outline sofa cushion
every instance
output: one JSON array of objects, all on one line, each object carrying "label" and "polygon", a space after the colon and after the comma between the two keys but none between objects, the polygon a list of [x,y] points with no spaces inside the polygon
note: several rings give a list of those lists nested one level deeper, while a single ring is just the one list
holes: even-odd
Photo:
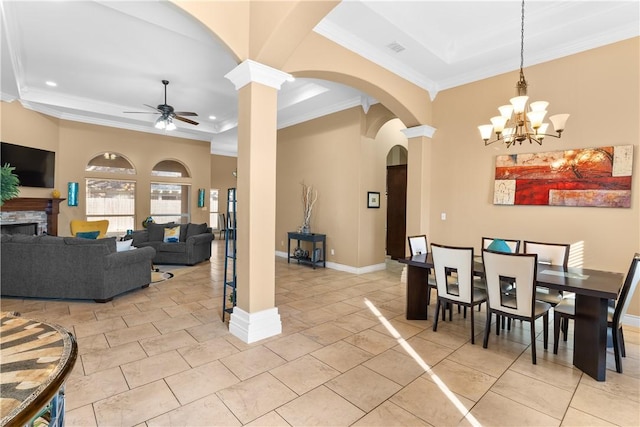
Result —
[{"label": "sofa cushion", "polygon": [[156,250],[159,252],[183,253],[187,252],[186,251],[186,243],[184,242],[177,242],[175,243],[162,243],[158,246],[156,246]]},{"label": "sofa cushion", "polygon": [[80,238],[89,239],[97,239],[100,233],[101,232],[97,230],[95,231],[88,231],[78,232],[76,233],[76,237]]},{"label": "sofa cushion", "polygon": [[12,235],[8,234],[2,234],[1,237],[1,243],[8,242],[12,241]]},{"label": "sofa cushion", "polygon": [[202,234],[206,232],[208,227],[207,223],[199,224],[195,224],[189,223],[187,226],[187,232],[185,240],[192,236]]},{"label": "sofa cushion", "polygon": [[164,233],[163,242],[166,243],[178,243],[179,241],[181,227],[180,225],[176,225],[176,226],[164,228]]},{"label": "sofa cushion", "polygon": [[11,241],[15,243],[39,243],[41,239],[42,236],[33,235],[15,234],[14,236],[13,234]]},{"label": "sofa cushion", "polygon": [[114,237],[92,240],[94,239],[86,239],[74,237],[64,237],[64,243],[68,245],[103,245],[107,249],[107,253],[115,253],[117,249],[116,248],[116,238]]},{"label": "sofa cushion", "polygon": [[149,241],[163,241],[164,235],[164,229],[167,227],[171,227],[175,225],[174,221],[169,223],[158,224],[152,223],[148,224],[147,228],[149,237]]}]

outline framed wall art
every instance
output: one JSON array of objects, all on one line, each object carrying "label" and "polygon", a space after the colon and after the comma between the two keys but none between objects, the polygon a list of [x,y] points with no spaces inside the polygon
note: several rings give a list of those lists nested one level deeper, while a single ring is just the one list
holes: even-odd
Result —
[{"label": "framed wall art", "polygon": [[371,192],[371,191],[366,194],[368,194],[367,199],[367,207],[370,208],[380,208],[380,193],[378,192]]},{"label": "framed wall art", "polygon": [[493,204],[498,205],[536,205],[629,208],[631,204],[631,190],[633,163],[633,145],[625,145],[523,154],[499,155],[496,159]]}]

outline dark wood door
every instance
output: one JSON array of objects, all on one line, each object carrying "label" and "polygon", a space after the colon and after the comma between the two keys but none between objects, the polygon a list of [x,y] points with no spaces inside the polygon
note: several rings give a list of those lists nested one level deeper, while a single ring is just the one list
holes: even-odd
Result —
[{"label": "dark wood door", "polygon": [[406,236],[406,205],[407,183],[407,165],[387,166],[387,222],[386,249],[387,255],[394,259],[405,258]]}]

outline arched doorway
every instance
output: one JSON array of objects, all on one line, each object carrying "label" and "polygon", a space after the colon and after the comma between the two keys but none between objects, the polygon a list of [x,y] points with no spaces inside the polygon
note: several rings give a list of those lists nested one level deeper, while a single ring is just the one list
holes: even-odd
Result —
[{"label": "arched doorway", "polygon": [[405,239],[406,233],[406,206],[407,184],[407,159],[408,153],[406,148],[396,144],[389,152],[387,156],[386,187],[387,204],[386,233],[386,253],[393,259],[404,258],[406,243]]}]

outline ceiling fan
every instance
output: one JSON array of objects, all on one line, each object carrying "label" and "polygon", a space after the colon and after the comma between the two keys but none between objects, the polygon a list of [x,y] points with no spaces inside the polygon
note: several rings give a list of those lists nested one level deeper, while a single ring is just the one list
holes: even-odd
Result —
[{"label": "ceiling fan", "polygon": [[164,87],[164,103],[154,107],[147,104],[142,104],[157,111],[152,113],[150,112],[126,111],[124,113],[160,114],[162,115],[155,121],[155,127],[159,129],[172,130],[176,128],[175,124],[173,123],[173,119],[185,122],[194,125],[200,124],[183,116],[197,116],[197,113],[193,112],[176,112],[172,106],[167,104],[167,86],[170,82],[167,80],[162,80]]}]

